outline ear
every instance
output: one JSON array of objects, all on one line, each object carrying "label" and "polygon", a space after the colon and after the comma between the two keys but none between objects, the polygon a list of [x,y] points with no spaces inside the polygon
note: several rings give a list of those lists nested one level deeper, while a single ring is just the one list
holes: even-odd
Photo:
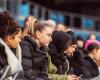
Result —
[{"label": "ear", "polygon": [[7,36],[7,38],[6,38],[8,42],[11,42],[12,38],[11,36]]},{"label": "ear", "polygon": [[6,36],[4,39],[4,42],[5,40],[6,44],[10,45],[8,44],[11,43],[11,37],[10,36]]},{"label": "ear", "polygon": [[95,53],[97,52],[95,48],[93,51],[93,54],[97,54]]},{"label": "ear", "polygon": [[37,31],[36,33],[36,37],[39,39],[41,36],[41,32]]}]

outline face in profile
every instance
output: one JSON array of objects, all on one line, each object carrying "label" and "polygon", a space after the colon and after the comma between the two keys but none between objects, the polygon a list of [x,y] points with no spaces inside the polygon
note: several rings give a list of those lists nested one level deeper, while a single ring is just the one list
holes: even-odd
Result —
[{"label": "face in profile", "polygon": [[96,50],[95,51],[94,57],[96,61],[100,61],[100,48]]},{"label": "face in profile", "polygon": [[42,31],[37,34],[39,35],[38,39],[41,46],[48,46],[51,41],[52,41],[51,36],[53,31],[51,27],[45,27]]},{"label": "face in profile", "polygon": [[73,53],[75,52],[75,48],[78,46],[75,44],[71,45],[66,49],[66,54],[68,57],[72,57],[74,54]]},{"label": "face in profile", "polygon": [[21,40],[21,31],[19,31],[19,33],[15,35],[10,35],[5,39],[7,39],[6,42],[7,42],[9,47],[12,48],[17,48],[18,44]]},{"label": "face in profile", "polygon": [[85,43],[81,40],[77,40],[77,44],[79,48],[83,48],[84,44]]}]

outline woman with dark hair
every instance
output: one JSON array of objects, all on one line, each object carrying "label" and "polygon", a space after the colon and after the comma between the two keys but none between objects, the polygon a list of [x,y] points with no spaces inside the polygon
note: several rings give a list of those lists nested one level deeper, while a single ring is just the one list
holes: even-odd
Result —
[{"label": "woman with dark hair", "polygon": [[49,46],[50,50],[50,52],[49,52],[51,55],[52,60],[51,58],[52,61],[56,66],[58,70],[57,71],[58,74],[64,74],[67,70],[69,65],[67,64],[64,52],[68,46],[67,44],[69,39],[70,39],[69,34],[68,36],[65,32],[59,31],[55,31],[54,33],[53,31],[52,37],[52,41]]},{"label": "woman with dark hair", "polygon": [[[57,68],[57,75],[58,73],[60,77],[62,74],[64,78],[64,76],[67,77],[68,80],[79,80],[79,78],[73,74],[68,75],[70,74],[67,75],[67,72],[69,72],[69,67],[70,69],[69,62],[66,58],[65,54],[66,48],[68,48],[70,44],[70,39],[71,39],[69,35],[65,32],[61,31],[55,31],[54,33],[53,31],[52,40],[52,41],[50,45],[49,46],[50,49],[49,52],[51,56],[51,59],[53,63]],[[61,80],[65,80],[67,79],[63,79]],[[59,80],[58,78],[57,80]]]},{"label": "woman with dark hair", "polygon": [[100,45],[99,45],[95,43],[92,43],[87,46],[88,54],[85,58],[84,56],[84,60],[81,64],[80,68],[82,76],[82,78],[85,78],[89,80],[93,78],[98,76],[99,74],[99,72],[98,67],[96,63],[99,59],[100,61]]},{"label": "woman with dark hair", "polygon": [[[0,80],[4,80],[4,79],[9,77],[12,78],[14,77],[15,78],[14,76],[17,76],[21,70],[22,71],[23,71],[21,63],[21,49],[19,45],[21,34],[21,30],[19,26],[15,21],[13,17],[11,16],[10,15],[7,11],[3,11],[5,12],[0,12]],[[15,49],[14,53],[13,51],[12,48],[13,49]]]},{"label": "woman with dark hair", "polygon": [[[70,46],[66,49],[66,57],[69,60],[69,64],[70,64],[70,70],[71,72],[68,73],[72,73],[75,74],[75,75],[80,76],[81,75],[80,66],[81,64],[84,60],[83,59],[86,56],[87,53],[87,50],[86,50],[83,48],[83,44],[82,41],[81,42],[79,37],[79,42],[78,42],[79,44],[77,44],[77,41],[78,40],[75,35],[73,31],[68,31],[67,33],[69,34],[71,38]],[[80,43],[81,43],[81,44]],[[80,46],[79,46],[80,45]]]},{"label": "woman with dark hair", "polygon": [[81,60],[80,61],[81,56],[81,52],[80,54],[78,47],[77,49],[77,45],[76,38],[72,36],[71,35],[70,44],[68,47],[68,49],[67,47],[65,52],[66,54],[66,58],[68,59],[69,63],[70,69],[68,73],[70,73],[74,74],[78,76],[80,75],[80,71],[79,67]]}]

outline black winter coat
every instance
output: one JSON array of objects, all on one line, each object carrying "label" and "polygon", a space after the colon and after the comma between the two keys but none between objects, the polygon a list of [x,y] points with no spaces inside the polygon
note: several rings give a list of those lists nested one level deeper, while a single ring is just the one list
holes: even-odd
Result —
[{"label": "black winter coat", "polygon": [[66,58],[64,52],[68,46],[69,45],[66,45],[70,38],[68,34],[64,32],[60,31],[55,31],[54,33],[53,31],[52,37],[52,41],[49,46],[50,49],[49,52],[51,56],[51,59],[53,63],[57,68],[57,73],[60,74],[65,74],[66,71],[67,73],[68,69],[68,63],[66,62]]},{"label": "black winter coat", "polygon": [[74,53],[73,57],[70,57],[66,56],[69,61],[70,68],[71,70],[70,69],[71,73],[72,73],[78,76],[82,75],[81,74],[80,67],[78,66],[80,66],[83,61],[84,63],[84,57],[88,56],[87,55],[87,53],[85,49],[81,49],[80,48],[76,49],[76,51]]},{"label": "black winter coat", "polygon": [[47,49],[43,48],[45,47],[39,48],[37,44],[32,38],[33,37],[27,36],[25,36],[21,43],[22,53],[22,63],[25,74],[25,76],[26,80],[50,80],[48,79],[47,70],[47,63],[48,61],[47,62],[48,59],[46,55]]},{"label": "black winter coat", "polygon": [[89,56],[87,56],[83,59],[85,60],[81,63],[80,69],[83,76],[81,77],[86,78],[90,79],[98,76],[99,74],[98,66],[96,64]]}]

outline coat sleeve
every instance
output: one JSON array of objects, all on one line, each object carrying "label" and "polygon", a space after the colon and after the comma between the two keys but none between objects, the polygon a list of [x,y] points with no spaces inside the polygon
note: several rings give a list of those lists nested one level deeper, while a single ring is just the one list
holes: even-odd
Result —
[{"label": "coat sleeve", "polygon": [[51,60],[51,56],[48,54],[48,75],[49,79],[54,80],[67,80],[67,75],[62,75],[56,74],[57,69],[55,65],[54,66]]},{"label": "coat sleeve", "polygon": [[90,78],[91,76],[90,69],[88,67],[88,63],[82,62],[80,68],[82,75],[83,78]]},{"label": "coat sleeve", "polygon": [[20,43],[22,51],[22,65],[23,67],[25,80],[33,80],[34,76],[33,76],[32,63],[32,57],[31,59],[32,55],[31,57],[31,51],[29,45],[25,43]]},{"label": "coat sleeve", "polygon": [[0,55],[0,78],[2,75],[2,68],[3,70],[2,66],[3,60],[2,62],[2,57]]},{"label": "coat sleeve", "polygon": [[[34,80],[35,77],[34,74],[38,73],[37,70],[41,70],[39,69],[43,70],[41,69],[47,69],[45,68],[46,62],[47,62],[45,58],[46,58],[43,54],[43,56],[40,55],[36,52],[35,51],[33,47],[29,44],[24,42],[25,43],[22,43],[20,44],[22,49],[22,65],[24,70],[24,74],[27,79],[28,77],[28,80]],[[46,74],[46,72],[43,72],[43,74]],[[33,70],[34,67],[34,72]],[[33,49],[32,50],[32,48],[33,48]],[[36,69],[36,72],[35,71]]]},{"label": "coat sleeve", "polygon": [[35,54],[37,55],[33,57],[33,63],[35,68],[38,69],[43,69],[47,64],[47,57],[44,55],[38,55],[38,53]]},{"label": "coat sleeve", "polygon": [[[5,53],[5,48],[0,42],[0,79],[1,77],[4,73],[8,65],[7,61],[7,57]],[[7,70],[7,72],[8,72],[8,71]]]}]

